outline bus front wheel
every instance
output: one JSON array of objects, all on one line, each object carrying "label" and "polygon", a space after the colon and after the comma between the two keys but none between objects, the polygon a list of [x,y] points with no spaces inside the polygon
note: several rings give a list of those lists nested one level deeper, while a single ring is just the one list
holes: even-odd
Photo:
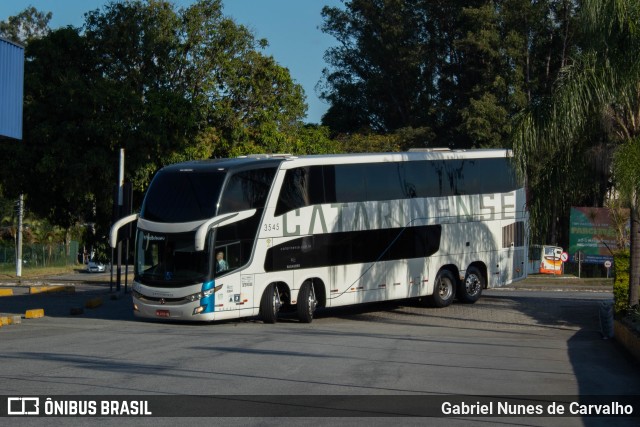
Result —
[{"label": "bus front wheel", "polygon": [[441,270],[436,277],[434,285],[434,291],[432,297],[433,304],[438,308],[449,306],[453,301],[455,296],[456,280],[453,274],[448,270]]},{"label": "bus front wheel", "polygon": [[277,322],[277,316],[281,306],[280,296],[277,285],[275,283],[271,283],[266,288],[261,299],[260,308],[260,316],[264,323],[272,324]]},{"label": "bus front wheel", "polygon": [[315,290],[312,281],[307,281],[303,283],[301,288],[299,292],[297,304],[297,312],[299,320],[304,323],[311,323],[313,319],[313,314],[317,305],[317,300],[315,294]]}]

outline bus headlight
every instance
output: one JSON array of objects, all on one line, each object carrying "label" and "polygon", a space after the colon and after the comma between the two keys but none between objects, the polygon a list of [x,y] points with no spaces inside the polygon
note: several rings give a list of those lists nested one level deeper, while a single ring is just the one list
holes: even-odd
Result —
[{"label": "bus headlight", "polygon": [[222,285],[219,285],[211,289],[186,296],[185,299],[191,302],[197,301],[204,298],[214,294],[215,293],[219,291],[222,287]]}]

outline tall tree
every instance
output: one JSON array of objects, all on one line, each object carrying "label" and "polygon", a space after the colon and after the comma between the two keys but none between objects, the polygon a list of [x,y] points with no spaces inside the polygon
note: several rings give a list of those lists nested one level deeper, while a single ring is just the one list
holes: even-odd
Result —
[{"label": "tall tree", "polygon": [[71,27],[52,32],[40,39],[32,39],[26,47],[24,125],[24,142],[20,144],[2,144],[3,157],[12,160],[3,166],[3,180],[7,192],[14,196],[22,192],[27,194],[31,210],[57,225],[67,228],[74,224],[90,207],[90,200],[86,199],[95,182],[100,182],[101,172],[104,168],[105,155],[97,151],[95,132],[90,124],[95,116],[94,91],[87,76],[93,68],[91,56],[77,31]]},{"label": "tall tree", "polygon": [[322,121],[336,131],[355,131],[365,129],[381,132],[387,132],[400,128],[424,124],[435,113],[430,107],[436,94],[436,65],[433,61],[434,53],[430,49],[439,44],[435,33],[425,27],[434,23],[430,19],[431,10],[439,8],[449,9],[446,2],[433,6],[418,0],[355,0],[345,3],[346,9],[325,7],[322,13],[325,21],[322,30],[338,39],[338,46],[327,51],[325,58],[334,69],[324,71],[326,83],[320,95],[332,104]]},{"label": "tall tree", "polygon": [[504,147],[510,131],[510,120],[513,112],[525,107],[526,101],[523,92],[523,83],[520,77],[520,67],[513,66],[519,62],[513,55],[515,44],[521,40],[504,28],[500,11],[493,2],[488,2],[476,7],[469,7],[462,9],[460,26],[467,31],[455,43],[455,47],[459,51],[458,60],[459,69],[456,87],[452,91],[452,100],[449,115],[451,119],[450,127],[459,135],[457,146]]},{"label": "tall tree", "polygon": [[257,39],[244,27],[223,15],[221,0],[200,0],[187,8],[175,11],[170,2],[157,0],[110,3],[103,9],[88,13],[85,28],[86,38],[93,51],[101,58],[98,64],[106,90],[104,123],[111,127],[109,147],[124,146],[127,150],[128,170],[134,171],[131,177],[135,187],[140,190],[145,189],[153,173],[162,165],[186,159],[229,155],[240,144],[269,150],[270,141],[264,138],[266,128],[277,139],[283,139],[298,128],[306,109],[302,88],[293,82],[287,70],[259,52],[267,43]]},{"label": "tall tree", "polygon": [[6,21],[0,21],[0,36],[17,43],[25,44],[34,39],[40,38],[48,34],[50,30],[49,23],[52,17],[52,13],[39,11],[35,7],[31,6],[23,10],[17,15],[9,17]]},{"label": "tall tree", "polygon": [[[541,162],[548,172],[569,185],[576,183],[565,180],[571,177],[571,173],[562,175],[561,167],[570,172],[585,168],[584,153],[601,142],[602,124],[606,124],[604,130],[610,139],[619,143],[613,173],[631,206],[631,279],[629,293],[629,305],[638,304],[638,282],[640,278],[640,222],[638,194],[640,190],[640,171],[635,163],[623,160],[633,159],[640,143],[640,127],[636,124],[640,115],[640,32],[637,25],[640,20],[640,4],[634,0],[583,0],[582,7],[583,49],[563,71],[555,85],[552,96],[543,102],[536,104],[520,118],[515,137],[516,155],[522,170],[526,172],[531,162]],[[545,207],[551,194],[534,194],[534,224],[538,217],[549,215]]]},{"label": "tall tree", "polygon": [[[336,133],[368,132],[391,133],[402,128],[428,128],[438,144],[456,147],[509,147],[512,117],[531,100],[539,98],[549,88],[544,84],[555,75],[563,62],[555,60],[571,50],[573,41],[570,23],[575,13],[575,8],[559,6],[574,0],[469,0],[452,2],[415,0],[352,0],[345,3],[345,9],[327,7],[323,9],[324,24],[322,30],[336,38],[338,45],[328,50],[325,56],[331,68],[325,70],[321,96],[331,104],[322,121]],[[555,11],[564,9],[564,15]]]},{"label": "tall tree", "polygon": [[[223,15],[221,0],[201,0],[184,9],[175,10],[171,2],[160,0],[134,0],[125,2],[112,2],[86,15],[84,28],[60,28],[30,42],[26,54],[25,97],[25,144],[0,147],[3,157],[15,159],[0,171],[6,195],[20,190],[28,194],[32,207],[54,224],[67,227],[79,220],[97,223],[98,235],[105,233],[111,220],[112,187],[116,181],[118,148],[126,148],[126,179],[135,185],[135,203],[141,203],[141,194],[156,171],[166,164],[184,160],[243,153],[247,150],[264,151],[286,148],[299,151],[306,150],[305,140],[311,141],[316,150],[331,146],[323,131],[305,128],[302,122],[306,109],[302,88],[293,82],[287,70],[261,51],[267,41],[255,39],[249,30]],[[26,177],[23,171],[27,164],[30,172]]]}]

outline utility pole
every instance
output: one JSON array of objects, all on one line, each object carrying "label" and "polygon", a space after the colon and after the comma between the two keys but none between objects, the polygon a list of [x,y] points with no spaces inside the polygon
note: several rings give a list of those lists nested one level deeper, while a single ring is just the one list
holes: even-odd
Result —
[{"label": "utility pole", "polygon": [[[124,187],[124,172],[125,150],[120,148],[119,170],[118,187],[118,198],[117,203],[118,205],[117,210],[119,219],[122,215],[123,203],[124,197],[123,193]],[[120,240],[117,245],[117,272],[116,291],[120,292],[121,288],[122,252],[122,243]]]},{"label": "utility pole", "polygon": [[17,235],[16,262],[16,276],[21,278],[22,272],[22,242],[23,224],[24,202],[24,197],[22,192],[19,197],[18,206],[18,220]]}]

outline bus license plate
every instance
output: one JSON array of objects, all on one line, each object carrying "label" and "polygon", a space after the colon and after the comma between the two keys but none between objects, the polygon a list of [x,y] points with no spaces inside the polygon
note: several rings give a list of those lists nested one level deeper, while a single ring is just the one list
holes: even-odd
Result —
[{"label": "bus license plate", "polygon": [[168,310],[156,310],[156,315],[159,317],[166,317],[166,318],[170,317],[170,311]]}]

